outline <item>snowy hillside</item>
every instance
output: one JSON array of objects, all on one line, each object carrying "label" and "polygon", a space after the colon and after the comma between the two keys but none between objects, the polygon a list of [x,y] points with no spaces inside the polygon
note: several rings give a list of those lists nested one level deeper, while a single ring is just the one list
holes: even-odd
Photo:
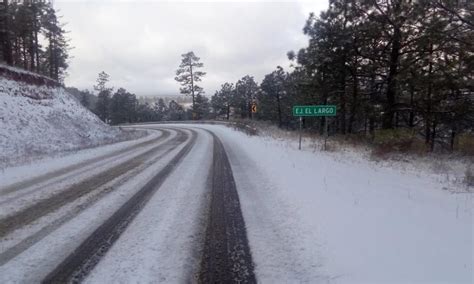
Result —
[{"label": "snowy hillside", "polygon": [[[125,135],[119,130],[106,125],[96,116],[84,107],[74,98],[61,87],[48,87],[28,79],[34,78],[35,74],[13,70],[8,71],[18,72],[20,81],[15,80],[10,76],[0,76],[0,168],[14,164],[26,162],[37,156],[78,149],[126,139]],[[20,76],[27,76],[29,84],[23,83],[26,79]]]}]

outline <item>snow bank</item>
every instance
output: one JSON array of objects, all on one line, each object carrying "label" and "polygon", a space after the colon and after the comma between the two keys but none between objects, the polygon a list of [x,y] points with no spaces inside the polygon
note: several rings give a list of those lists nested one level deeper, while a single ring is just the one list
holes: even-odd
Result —
[{"label": "snow bank", "polygon": [[58,82],[50,78],[43,75],[31,72],[17,67],[9,66],[4,64],[0,64],[0,76],[7,78],[12,80],[25,82],[31,84],[41,85],[54,86],[61,86]]},{"label": "snow bank", "polygon": [[446,179],[442,174],[438,175],[384,166],[348,153],[338,153],[298,151],[288,142],[259,137],[250,137],[221,126],[205,126],[218,134],[226,147],[236,181],[258,280],[263,283],[312,283],[316,282],[349,283],[467,283],[473,282],[474,230],[473,219],[474,195],[465,190],[463,185]]},{"label": "snow bank", "polygon": [[[367,144],[361,143],[353,143],[337,137],[331,137],[327,140],[328,150],[334,159],[343,160],[351,160],[357,162],[372,164],[377,167],[391,168],[395,168],[403,172],[420,172],[425,176],[430,176],[442,182],[456,184],[456,186],[445,187],[451,191],[455,190],[459,192],[474,191],[474,187],[469,187],[465,180],[467,171],[473,166],[474,158],[470,156],[464,156],[460,154],[444,153],[427,153],[424,155],[418,155],[411,153],[392,153],[383,158],[373,155],[373,147]],[[292,149],[297,150],[298,146],[299,132],[280,129],[275,124],[259,121],[242,121],[241,124],[249,124],[265,140],[273,141],[278,144]],[[323,151],[324,145],[324,137],[312,133],[304,132],[302,139],[302,147],[304,151],[317,152]]]},{"label": "snow bank", "polygon": [[0,168],[30,161],[36,157],[59,152],[79,149],[131,138],[126,136],[119,130],[111,127],[102,122],[98,117],[85,108],[74,98],[61,87],[52,87],[32,85],[0,77]]}]

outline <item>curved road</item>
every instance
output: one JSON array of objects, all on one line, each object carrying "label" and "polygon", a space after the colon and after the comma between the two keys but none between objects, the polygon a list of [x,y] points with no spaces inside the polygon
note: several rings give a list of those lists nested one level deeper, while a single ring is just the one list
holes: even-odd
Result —
[{"label": "curved road", "polygon": [[[173,269],[172,257],[164,257],[163,250],[172,251],[182,250],[184,268],[175,272],[180,278],[164,277],[156,267],[149,269],[156,273],[156,278],[147,278],[146,282],[172,282],[177,281],[209,283],[256,283],[252,258],[233,174],[224,146],[215,134],[198,126],[145,125],[135,127],[149,130],[150,135],[131,144],[64,167],[11,184],[0,184],[0,282],[41,282],[45,283],[86,282],[107,282],[107,275],[134,259],[138,259],[134,265],[146,265],[145,256],[157,259],[161,263],[170,262],[168,268]],[[175,240],[165,238],[160,226],[164,226],[177,235]],[[157,253],[150,252],[146,246],[151,246]],[[189,240],[182,241],[181,235],[186,235]],[[135,253],[144,251],[144,255]]]}]

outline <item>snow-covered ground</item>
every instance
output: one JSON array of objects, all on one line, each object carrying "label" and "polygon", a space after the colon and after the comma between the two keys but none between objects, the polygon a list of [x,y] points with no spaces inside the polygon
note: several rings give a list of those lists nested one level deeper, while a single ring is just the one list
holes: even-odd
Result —
[{"label": "snow-covered ground", "polygon": [[85,281],[87,283],[194,283],[193,277],[199,268],[201,254],[200,250],[206,223],[209,192],[206,188],[206,180],[212,160],[212,137],[207,133],[201,130],[197,130],[199,134],[195,145],[190,153],[172,174],[167,179],[143,210],[122,235]]},{"label": "snow-covered ground", "polygon": [[[12,235],[0,241],[0,255],[5,253],[9,247],[20,241],[24,241],[25,237],[52,223],[61,218],[71,219],[52,230],[48,235],[37,238],[28,249],[4,264],[0,265],[0,283],[39,283],[44,276],[48,273],[111,215],[153,176],[165,166],[180,148],[178,147],[156,162],[156,158],[164,153],[164,149],[150,156],[140,168],[130,173],[123,178],[115,179],[102,187],[114,187],[113,191],[100,198],[94,193],[87,195],[25,227],[15,231]],[[97,155],[122,149],[131,145],[131,140],[113,145],[102,146],[94,149],[83,150],[69,157],[63,157],[58,160],[50,159],[43,161],[41,165],[50,171],[74,161],[84,161],[82,156]],[[36,176],[34,165],[25,165],[21,167],[26,175]],[[11,182],[15,181],[17,170],[13,169],[5,171],[6,179]],[[157,143],[165,143],[177,135],[173,132],[170,137]],[[145,149],[141,149],[128,155],[133,157]],[[96,174],[99,170],[88,171],[90,176]],[[149,136],[156,137],[161,135],[157,132]],[[0,173],[0,185],[4,184]],[[112,165],[121,161],[112,161]],[[149,137],[141,139],[146,141]],[[84,207],[84,203],[90,206]],[[74,215],[69,218],[68,215]]]},{"label": "snow-covered ground", "polygon": [[473,283],[474,231],[473,217],[474,197],[462,184],[452,183],[441,174],[405,170],[375,163],[356,155],[295,149],[296,144],[258,137],[250,137],[222,126],[204,126],[215,132],[223,141],[229,156],[240,197],[257,276],[262,283],[328,282],[339,283]]},{"label": "snow-covered ground", "polygon": [[122,151],[128,147],[160,137],[161,133],[156,131],[150,131],[149,135],[133,140],[129,140],[91,148],[85,149],[78,151],[65,153],[61,156],[45,157],[37,160],[33,163],[29,164],[24,164],[5,168],[0,170],[0,186],[6,186],[20,182],[28,178],[33,178],[52,172],[57,171],[102,155],[110,154],[116,151]]},{"label": "snow-covered ground", "polygon": [[[88,283],[119,283],[142,282],[176,283],[193,282],[201,257],[200,252],[210,196],[206,183],[212,159],[212,136],[199,128],[211,130],[221,139],[229,157],[240,200],[257,279],[262,283],[473,283],[474,229],[473,219],[474,193],[456,179],[447,178],[445,173],[388,163],[376,163],[357,153],[349,152],[323,152],[315,150],[311,143],[305,143],[302,151],[297,150],[296,140],[249,136],[221,125],[150,125],[140,127],[179,127],[196,130],[198,134],[196,144],[131,223],[86,279]],[[100,198],[92,194],[76,201],[82,204],[92,201],[88,207],[0,267],[0,282],[38,282],[122,204],[167,164],[182,146],[155,161],[165,149],[148,158],[143,166],[125,175],[122,181],[110,181],[116,189]],[[150,131],[150,136],[139,139],[80,151],[68,156],[37,161],[33,164],[6,169],[0,173],[0,187],[53,171],[148,140],[160,137],[160,131]],[[52,220],[46,216],[23,230],[28,231]],[[0,244],[0,256],[15,240],[5,239]],[[64,207],[48,216],[56,217],[70,209]],[[149,145],[126,155],[134,156],[153,146]],[[99,165],[87,174],[94,175],[104,166]],[[172,129],[173,135],[158,143],[165,143],[178,134]],[[119,156],[112,164],[121,162]],[[55,189],[49,186],[44,192]],[[73,179],[64,182],[73,183]]]},{"label": "snow-covered ground", "polygon": [[131,133],[125,133],[104,123],[95,115],[81,105],[73,96],[66,92],[64,88],[55,88],[34,86],[0,77],[0,169],[15,164],[25,163],[41,156],[85,148],[132,138]]}]

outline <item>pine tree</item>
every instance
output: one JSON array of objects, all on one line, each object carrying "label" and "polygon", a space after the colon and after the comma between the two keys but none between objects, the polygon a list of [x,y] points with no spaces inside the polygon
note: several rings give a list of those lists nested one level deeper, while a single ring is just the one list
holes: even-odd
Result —
[{"label": "pine tree", "polygon": [[[112,124],[129,123],[135,122],[137,119],[137,114],[138,102],[135,95],[130,93],[123,88],[119,88],[114,94],[110,100],[110,119]],[[140,110],[141,111],[140,116],[147,116],[146,112],[148,109],[142,106]]]},{"label": "pine tree", "polygon": [[180,89],[181,94],[188,95],[192,95],[192,109],[195,114],[196,110],[196,96],[204,93],[202,88],[195,83],[202,81],[202,78],[206,73],[198,69],[203,67],[203,63],[200,62],[200,58],[197,57],[192,51],[182,55],[182,60],[180,65],[176,72],[175,80],[180,83],[182,87]]},{"label": "pine tree", "polygon": [[11,16],[9,10],[9,5],[8,0],[3,0],[0,4],[0,40],[2,59],[9,65],[13,65],[13,62],[11,46],[11,39],[10,20]]},{"label": "pine tree", "polygon": [[229,120],[230,116],[230,111],[232,100],[232,98],[234,94],[234,87],[232,83],[224,83],[219,91],[216,91],[215,95],[212,96],[211,101],[211,105],[215,116],[219,116],[224,115],[227,120]]},{"label": "pine tree", "polygon": [[235,91],[232,104],[236,107],[242,118],[248,118],[252,119],[252,112],[251,108],[252,104],[256,98],[259,88],[257,84],[252,76],[246,75],[236,83],[235,87]]},{"label": "pine tree", "polygon": [[159,98],[157,104],[156,102],[153,109],[156,116],[156,120],[160,121],[166,119],[168,115],[168,107],[165,103],[163,99],[164,98]]},{"label": "pine tree", "polygon": [[173,100],[171,101],[170,102],[168,108],[168,115],[167,120],[172,121],[179,121],[184,119],[185,117],[185,112],[182,106],[177,103],[177,102]]},{"label": "pine tree", "polygon": [[[368,133],[373,139],[379,128],[396,132],[398,128],[409,128],[411,133],[422,133],[429,149],[434,150],[436,144],[443,146],[447,144],[453,148],[455,138],[460,132],[472,131],[472,108],[474,53],[472,19],[468,1],[441,0],[431,1],[411,1],[407,0],[391,1],[365,1],[331,0],[328,9],[319,16],[310,15],[303,32],[309,37],[309,45],[296,53],[289,53],[291,59],[296,59],[295,71],[290,76],[298,92],[294,93],[296,102],[304,104],[337,104],[338,110],[337,123],[332,130],[341,133]],[[321,131],[325,118],[307,120],[310,124],[319,120],[321,126],[311,124]],[[259,115],[264,115],[264,108]]]},{"label": "pine tree", "polygon": [[195,100],[195,107],[194,111],[195,119],[198,120],[205,119],[209,117],[210,109],[210,105],[209,100],[206,96],[199,94],[197,94]]},{"label": "pine tree", "polygon": [[278,121],[279,128],[283,126],[283,107],[284,109],[283,102],[284,98],[286,95],[286,86],[287,75],[284,71],[282,67],[278,66],[276,70],[271,73],[266,75],[260,86],[262,92],[260,92],[258,97],[259,99],[260,107],[259,116],[265,119]]},{"label": "pine tree", "polygon": [[94,87],[95,90],[98,91],[98,97],[96,107],[96,112],[100,119],[104,121],[104,122],[108,122],[110,118],[110,99],[112,91],[112,88],[109,88],[105,85],[108,83],[110,76],[103,71],[98,75],[97,83]]},{"label": "pine tree", "polygon": [[66,31],[64,30],[63,26],[59,24],[57,17],[53,8],[51,6],[46,9],[45,20],[46,18],[45,29],[45,36],[48,41],[48,46],[44,53],[48,55],[47,56],[46,65],[48,69],[49,75],[52,78],[56,80],[62,80],[65,75],[65,70],[67,69],[68,65],[67,61],[68,57],[69,44],[67,39],[65,36]]},{"label": "pine tree", "polygon": [[[66,36],[66,32],[63,26],[59,21],[55,10],[52,5],[52,2],[40,1],[11,1],[3,0],[0,4],[0,41],[1,59],[9,65],[20,67],[43,74],[57,81],[62,81],[66,75],[66,71],[68,64],[69,41]],[[47,43],[46,49],[42,46],[42,41]]]},{"label": "pine tree", "polygon": [[85,92],[83,92],[81,97],[80,102],[83,106],[89,109],[90,108],[90,104],[91,104],[87,93]]}]

